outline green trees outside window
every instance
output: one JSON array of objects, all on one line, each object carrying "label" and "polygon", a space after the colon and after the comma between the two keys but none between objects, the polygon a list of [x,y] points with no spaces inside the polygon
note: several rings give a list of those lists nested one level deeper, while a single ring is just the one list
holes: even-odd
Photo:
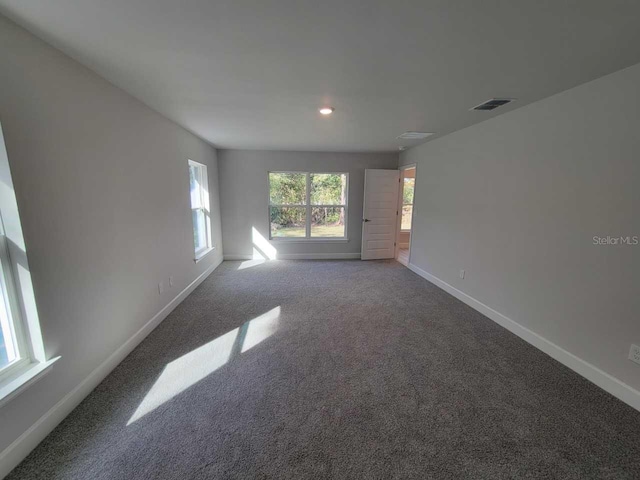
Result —
[{"label": "green trees outside window", "polygon": [[411,230],[412,216],[414,196],[415,178],[404,178],[403,189],[403,202],[402,209],[401,230]]},{"label": "green trees outside window", "polygon": [[271,238],[346,238],[346,227],[348,187],[348,173],[269,172],[270,218],[270,232]]}]

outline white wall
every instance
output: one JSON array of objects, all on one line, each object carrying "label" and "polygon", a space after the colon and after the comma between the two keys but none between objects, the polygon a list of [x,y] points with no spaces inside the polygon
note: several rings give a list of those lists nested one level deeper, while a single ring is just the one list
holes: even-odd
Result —
[{"label": "white wall", "polygon": [[398,155],[394,153],[337,153],[234,150],[219,150],[219,166],[223,236],[226,257],[247,257],[253,253],[252,228],[256,229],[265,239],[269,239],[268,193],[268,171],[349,172],[348,213],[347,226],[349,242],[304,242],[289,243],[273,241],[272,245],[276,248],[278,255],[287,258],[299,258],[311,255],[338,258],[358,258],[361,248],[362,208],[364,185],[364,170],[370,168],[397,169]]},{"label": "white wall", "polygon": [[[216,150],[9,21],[0,16],[0,117],[18,203],[47,357],[62,356],[50,373],[0,409],[0,476],[11,459],[5,449],[109,357],[197,277],[219,263],[222,255],[220,229]],[[193,240],[189,199],[188,158],[209,165],[215,250],[196,265],[193,260]],[[158,283],[163,279],[167,288],[161,296],[158,292]],[[168,288],[168,275],[174,275],[175,287]]]},{"label": "white wall", "polygon": [[[640,246],[595,246],[593,236],[640,235],[640,64],[406,151],[401,156],[401,164],[418,163],[412,244],[411,263],[630,386],[640,390],[640,366],[627,360],[630,343],[640,344]],[[459,279],[459,269],[466,269],[466,279]]]}]

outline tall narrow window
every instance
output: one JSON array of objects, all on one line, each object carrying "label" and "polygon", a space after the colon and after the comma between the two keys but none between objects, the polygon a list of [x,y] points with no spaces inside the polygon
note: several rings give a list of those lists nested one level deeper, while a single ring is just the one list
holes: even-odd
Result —
[{"label": "tall narrow window", "polygon": [[0,127],[0,176],[3,188],[0,198],[0,407],[28,386],[53,365],[60,358],[47,359],[42,339],[26,250],[8,159],[5,148],[2,129]]},{"label": "tall narrow window", "polygon": [[269,200],[270,238],[275,239],[335,239],[346,238],[346,227],[348,203],[348,173],[269,172]]},{"label": "tall narrow window", "polygon": [[27,346],[23,324],[20,320],[20,314],[17,297],[15,293],[15,287],[11,273],[12,271],[7,242],[2,223],[0,218],[0,378],[17,369],[22,364],[30,363],[31,359]]},{"label": "tall narrow window", "polygon": [[190,195],[193,226],[194,252],[196,261],[212,249],[210,213],[210,206],[208,185],[207,166],[190,160],[189,161]]}]

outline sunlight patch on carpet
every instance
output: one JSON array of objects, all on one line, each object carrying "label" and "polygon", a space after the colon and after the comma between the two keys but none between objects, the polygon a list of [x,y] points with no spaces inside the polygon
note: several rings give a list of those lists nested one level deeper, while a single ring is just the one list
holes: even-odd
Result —
[{"label": "sunlight patch on carpet", "polygon": [[167,364],[160,376],[126,424],[130,425],[167,402],[216,371],[238,355],[254,347],[275,333],[277,329],[281,310],[280,305],[245,323],[241,326],[207,343]]}]

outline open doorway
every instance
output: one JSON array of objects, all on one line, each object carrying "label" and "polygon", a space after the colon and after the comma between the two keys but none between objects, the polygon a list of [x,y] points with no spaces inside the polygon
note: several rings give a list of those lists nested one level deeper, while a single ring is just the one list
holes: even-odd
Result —
[{"label": "open doorway", "polygon": [[400,186],[398,198],[398,221],[395,256],[396,260],[405,266],[409,265],[412,228],[412,223],[414,196],[416,173],[416,165],[409,165],[400,168]]}]

